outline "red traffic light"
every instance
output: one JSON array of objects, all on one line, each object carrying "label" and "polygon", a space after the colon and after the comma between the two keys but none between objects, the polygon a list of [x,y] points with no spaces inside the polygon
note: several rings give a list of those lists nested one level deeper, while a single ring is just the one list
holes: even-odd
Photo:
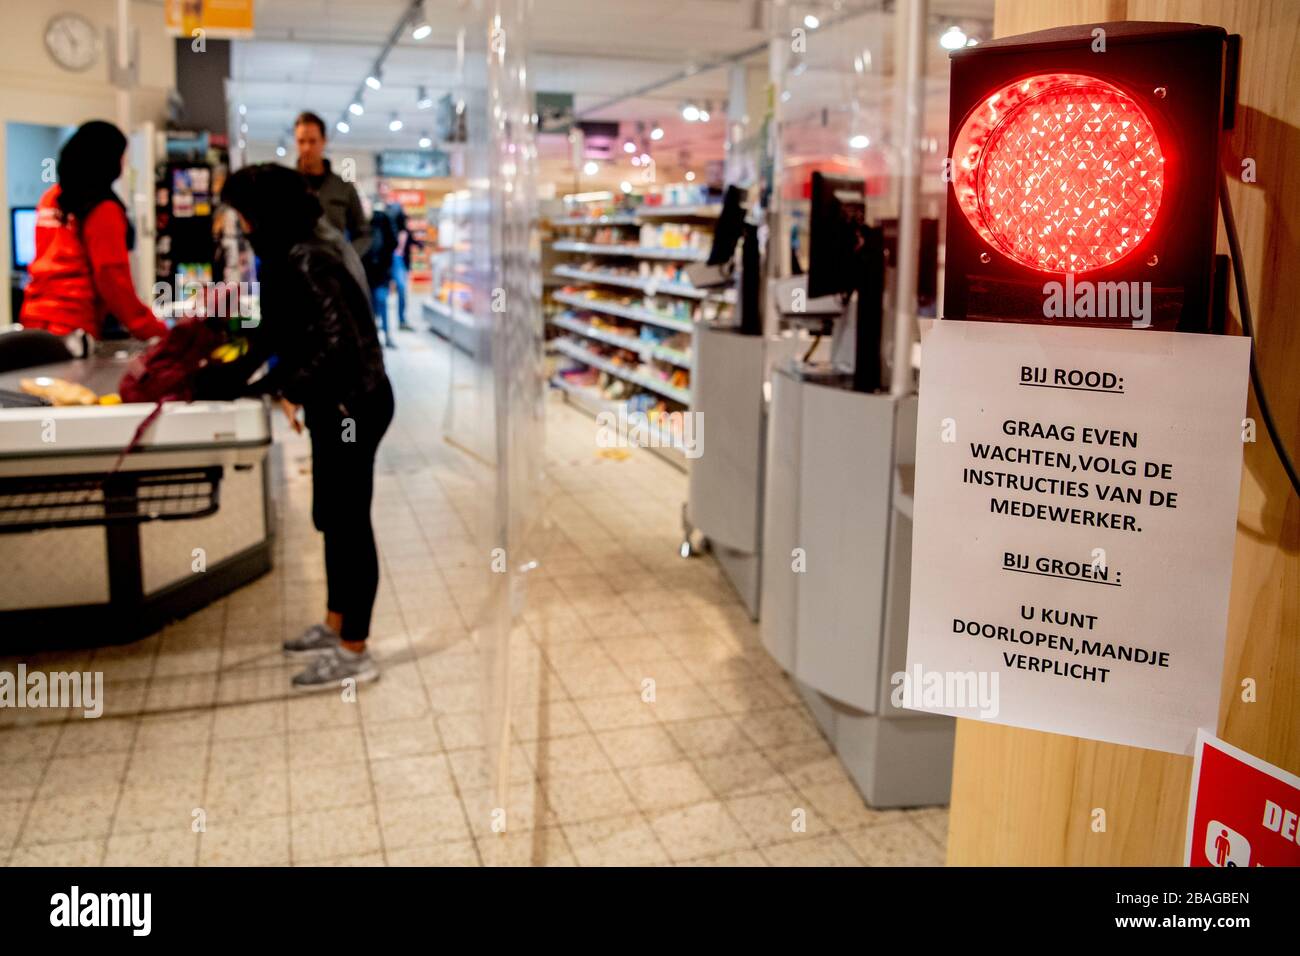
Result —
[{"label": "red traffic light", "polygon": [[[1206,332],[1222,309],[1223,276],[1216,280],[1217,200],[1221,138],[1233,115],[1238,39],[1213,26],[1128,21],[1067,27],[988,41],[951,53],[950,136],[951,178],[946,225],[943,317],[1020,322],[1064,319],[1047,308],[1049,286],[1130,287],[1142,292],[1144,327]],[[1064,320],[1080,324],[1129,325],[1133,317],[1080,309]]]},{"label": "red traffic light", "polygon": [[1152,123],[1130,96],[1104,80],[1077,74],[1042,74],[1009,84],[991,95],[969,116],[959,132],[954,149],[954,189],[960,209],[985,242],[1013,260],[1042,272],[1081,274],[1116,263],[1133,252],[1151,230],[1162,203],[1165,158]]}]

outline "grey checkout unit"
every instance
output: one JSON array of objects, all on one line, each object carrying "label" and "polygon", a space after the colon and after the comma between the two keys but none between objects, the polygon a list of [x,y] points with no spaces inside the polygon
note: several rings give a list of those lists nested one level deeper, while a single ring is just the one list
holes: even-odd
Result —
[{"label": "grey checkout unit", "polygon": [[[694,549],[693,531],[701,534],[753,620],[760,615],[764,462],[771,374],[774,366],[797,354],[807,340],[775,334],[779,326],[771,312],[773,303],[785,301],[771,290],[760,303],[760,267],[756,227],[747,221],[740,187],[730,186],[727,191],[714,234],[713,247],[704,266],[691,266],[692,281],[698,287],[735,281],[740,289],[737,325],[699,323],[696,327],[692,375],[693,387],[692,413],[699,415],[705,427],[704,453],[693,461],[689,474],[689,499],[684,511],[683,557]],[[740,270],[732,270],[738,243],[742,252]]]},{"label": "grey checkout unit", "polygon": [[127,641],[151,633],[171,619],[184,616],[266,572],[271,567],[273,522],[268,467],[271,432],[265,402],[251,399],[167,404],[116,473],[113,467],[153,404],[52,406],[29,401],[20,390],[21,379],[57,378],[85,385],[99,395],[115,393],[126,364],[126,356],[102,355],[0,374],[0,636],[0,653],[60,644],[92,645]]},{"label": "grey checkout unit", "polygon": [[[881,303],[885,288],[885,233],[865,225],[863,183],[813,174],[812,253],[806,291],[811,300],[830,294],[849,295],[850,316],[835,322],[833,356],[842,360],[818,367],[790,361],[774,370],[768,426],[763,523],[761,641],[790,676],[868,803],[879,808],[943,804],[949,800],[955,722],[950,718],[900,709],[891,704],[892,676],[905,670],[911,567],[912,484],[917,406],[910,368],[886,370]],[[882,388],[891,375],[901,387]],[[845,353],[852,355],[852,372],[846,371]]]}]

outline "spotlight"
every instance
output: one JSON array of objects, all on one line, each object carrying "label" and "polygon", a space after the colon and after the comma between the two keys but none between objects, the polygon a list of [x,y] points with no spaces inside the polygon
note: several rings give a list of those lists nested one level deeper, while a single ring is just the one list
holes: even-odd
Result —
[{"label": "spotlight", "polygon": [[625,180],[620,183],[620,187],[621,191],[625,194],[630,194],[632,191],[632,187],[631,183]]},{"label": "spotlight", "polygon": [[687,104],[682,110],[682,118],[688,122],[695,122],[701,120],[701,112],[698,107],[692,104]]},{"label": "spotlight", "polygon": [[277,157],[284,157],[286,154],[286,148],[282,145],[278,145],[275,150]]},{"label": "spotlight", "polygon": [[378,91],[382,85],[381,81],[377,75],[371,74],[366,77],[365,82],[366,86],[373,90]]},{"label": "spotlight", "polygon": [[417,98],[417,109],[424,110],[431,108],[433,104],[433,100],[425,87],[422,85],[418,87]]},{"label": "spotlight", "polygon": [[336,128],[338,132],[346,134],[346,133],[350,132],[350,126],[345,120],[341,120],[336,123]]},{"label": "spotlight", "polygon": [[595,176],[599,170],[598,164],[592,160],[588,160],[583,167],[583,171],[586,176]]},{"label": "spotlight", "polygon": [[636,167],[640,167],[642,165],[642,161],[640,157],[636,155],[632,156],[630,161],[632,166]]},{"label": "spotlight", "polygon": [[687,171],[685,174],[685,179],[689,182],[693,182],[696,177],[694,171]]},{"label": "spotlight", "polygon": [[958,26],[954,25],[948,28],[939,38],[939,43],[942,48],[946,50],[953,51],[961,48],[967,45],[967,36]]},{"label": "spotlight", "polygon": [[870,141],[868,136],[862,134],[858,134],[851,137],[848,144],[855,149],[864,149],[870,145]]},{"label": "spotlight", "polygon": [[650,133],[651,140],[658,141],[662,139],[664,135],[664,131],[660,126],[655,126]]},{"label": "spotlight", "polygon": [[399,132],[403,127],[403,121],[395,114],[394,114],[388,126],[389,130],[393,132]]},{"label": "spotlight", "polygon": [[416,26],[412,32],[412,38],[418,41],[423,40],[430,36],[432,32],[432,26],[426,22],[422,22]]},{"label": "spotlight", "polygon": [[358,101],[350,104],[348,109],[351,114],[355,116],[361,116],[364,112],[364,106]]},{"label": "spotlight", "polygon": [[630,139],[623,144],[623,151],[628,154],[632,154],[636,152],[636,146]]},{"label": "spotlight", "polygon": [[807,28],[811,30],[817,29],[820,25],[819,18],[812,14],[809,14],[804,17],[804,23]]},{"label": "spotlight", "polygon": [[432,138],[426,133],[420,137],[418,144],[421,149],[429,149],[432,145]]}]

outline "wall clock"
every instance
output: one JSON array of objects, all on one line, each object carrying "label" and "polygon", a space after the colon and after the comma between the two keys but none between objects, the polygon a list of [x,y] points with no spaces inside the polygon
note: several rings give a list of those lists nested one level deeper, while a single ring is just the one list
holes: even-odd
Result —
[{"label": "wall clock", "polygon": [[82,72],[94,65],[99,56],[99,38],[97,28],[89,21],[76,13],[61,13],[51,18],[45,28],[44,41],[48,52],[58,65],[69,71]]}]

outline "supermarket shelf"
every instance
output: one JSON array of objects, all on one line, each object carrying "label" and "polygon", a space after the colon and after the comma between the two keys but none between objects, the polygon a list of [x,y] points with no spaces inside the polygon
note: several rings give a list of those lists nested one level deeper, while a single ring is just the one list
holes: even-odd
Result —
[{"label": "supermarket shelf", "polygon": [[639,218],[633,214],[617,214],[597,217],[572,217],[554,218],[549,221],[554,226],[593,226],[616,225],[639,225]]},{"label": "supermarket shelf", "polygon": [[472,320],[463,309],[454,309],[447,303],[435,298],[425,299],[425,304],[434,312],[459,324],[468,327],[474,326]]},{"label": "supermarket shelf", "polygon": [[595,368],[602,370],[683,405],[688,405],[690,400],[689,392],[675,387],[667,383],[617,365],[601,357],[578,345],[562,340],[553,342],[555,350]]},{"label": "supermarket shelf", "polygon": [[735,296],[699,289],[682,283],[658,280],[636,276],[622,276],[612,273],[605,273],[568,266],[557,266],[552,273],[557,276],[580,281],[641,290],[648,295],[664,294],[693,299],[702,300],[711,298],[720,301],[732,301]]},{"label": "supermarket shelf", "polygon": [[693,326],[690,322],[659,315],[646,309],[620,305],[595,299],[589,299],[573,293],[559,292],[551,296],[555,301],[564,303],[583,310],[600,312],[635,321],[643,322],[680,332],[693,332]]},{"label": "supermarket shelf", "polygon": [[426,297],[420,303],[431,330],[465,352],[473,354],[476,347],[475,331],[472,317],[462,309],[454,309],[446,303],[431,297]]},{"label": "supermarket shelf", "polygon": [[552,248],[557,251],[584,253],[595,255],[620,256],[634,258],[685,261],[705,261],[708,257],[708,251],[685,248],[674,249],[633,245],[621,245],[609,243],[594,243],[565,240],[552,242]]},{"label": "supermarket shelf", "polygon": [[[622,403],[605,399],[588,387],[572,385],[556,374],[551,380],[551,385],[565,394],[567,400],[576,407],[594,417],[606,412],[617,415],[618,408]],[[672,434],[651,426],[650,442],[644,444],[631,440],[624,432],[620,437],[629,444],[652,451],[677,468],[687,471],[687,459],[680,442],[675,440]]]},{"label": "supermarket shelf", "polygon": [[716,218],[720,215],[722,207],[720,203],[700,205],[666,206],[642,206],[638,208],[638,216],[642,219],[652,218],[661,219],[684,218]]},{"label": "supermarket shelf", "polygon": [[622,336],[596,329],[589,323],[562,315],[551,319],[552,325],[601,342],[638,353],[644,361],[652,358],[661,360],[685,369],[691,369],[691,360],[690,356],[678,350],[647,342],[631,336]]}]

